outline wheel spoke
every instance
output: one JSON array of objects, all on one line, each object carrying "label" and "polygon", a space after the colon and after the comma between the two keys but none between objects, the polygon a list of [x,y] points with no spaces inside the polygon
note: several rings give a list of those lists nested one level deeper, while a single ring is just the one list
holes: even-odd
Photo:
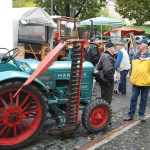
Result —
[{"label": "wheel spoke", "polygon": [[33,109],[35,110],[28,111],[23,113],[24,115],[29,114],[34,112],[38,112],[38,109]]},{"label": "wheel spoke", "polygon": [[0,126],[4,126],[6,124],[4,123],[0,123]]},{"label": "wheel spoke", "polygon": [[1,108],[0,109],[1,112],[5,112],[5,110]]},{"label": "wheel spoke", "polygon": [[0,118],[0,121],[4,121],[4,119]]},{"label": "wheel spoke", "polygon": [[22,118],[25,119],[35,118],[35,116],[27,116],[25,117]]},{"label": "wheel spoke", "polygon": [[18,129],[19,128],[21,132],[24,132],[24,130],[21,125],[18,125]]},{"label": "wheel spoke", "polygon": [[23,101],[20,106],[21,109],[22,107],[27,101],[30,97],[30,95],[27,95],[25,99]]},{"label": "wheel spoke", "polygon": [[1,102],[2,102],[6,109],[10,108],[9,107],[5,101],[1,96],[0,98]]},{"label": "wheel spoke", "polygon": [[17,130],[15,125],[13,128],[14,133],[14,137],[18,136],[17,135]]},{"label": "wheel spoke", "polygon": [[32,101],[32,100],[23,108],[23,112],[24,111],[31,105]]},{"label": "wheel spoke", "polygon": [[4,126],[2,130],[0,132],[0,137],[2,135],[5,130],[6,130],[7,126]]},{"label": "wheel spoke", "polygon": [[13,106],[13,97],[12,92],[9,92],[10,105],[11,106]]},{"label": "wheel spoke", "polygon": [[12,127],[9,127],[7,131],[6,132],[3,137],[6,138],[10,132]]},{"label": "wheel spoke", "polygon": [[16,105],[18,108],[19,102],[19,93],[16,97]]},{"label": "wheel spoke", "polygon": [[27,127],[28,127],[32,126],[26,122],[22,120],[21,123]]},{"label": "wheel spoke", "polygon": [[6,116],[4,114],[0,114],[0,118],[1,116],[2,118]]}]

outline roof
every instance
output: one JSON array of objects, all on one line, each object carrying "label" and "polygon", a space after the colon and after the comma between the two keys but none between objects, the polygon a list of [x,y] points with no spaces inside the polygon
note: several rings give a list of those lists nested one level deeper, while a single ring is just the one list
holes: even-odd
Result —
[{"label": "roof", "polygon": [[145,32],[145,34],[150,34],[150,25],[145,25],[141,26],[125,26],[128,28],[132,28],[142,30],[146,31]]},{"label": "roof", "polygon": [[44,26],[48,26],[52,28],[56,28],[56,25],[53,20],[47,12],[42,9],[38,7],[29,7],[27,8],[13,8],[13,20],[18,22],[18,20],[20,24],[25,25],[31,25]]},{"label": "roof", "polygon": [[103,33],[103,35],[108,36],[110,36],[110,32],[121,31],[121,36],[124,36],[129,34],[130,33],[134,33],[134,35],[139,35],[145,33],[145,31],[144,30],[140,30],[131,28],[123,27],[119,27],[121,28],[114,29],[107,32]]}]

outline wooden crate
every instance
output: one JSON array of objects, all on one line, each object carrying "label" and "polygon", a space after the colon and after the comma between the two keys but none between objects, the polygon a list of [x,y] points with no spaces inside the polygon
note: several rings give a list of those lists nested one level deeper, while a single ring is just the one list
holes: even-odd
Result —
[{"label": "wooden crate", "polygon": [[18,47],[20,51],[18,55],[17,54],[16,59],[24,59],[25,55],[25,51],[24,46],[18,46]]}]

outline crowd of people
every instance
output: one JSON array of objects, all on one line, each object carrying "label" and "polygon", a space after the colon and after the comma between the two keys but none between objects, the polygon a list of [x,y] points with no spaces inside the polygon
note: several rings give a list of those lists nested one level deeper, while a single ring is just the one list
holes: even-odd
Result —
[{"label": "crowd of people", "polygon": [[[124,121],[126,121],[133,120],[135,113],[137,105],[137,101],[140,94],[141,96],[139,106],[139,112],[138,110],[139,119],[143,122],[145,122],[145,113],[148,97],[148,95],[150,87],[150,53],[148,49],[149,44],[147,40],[145,39],[141,39],[143,40],[137,42],[138,48],[138,53],[134,54],[132,49],[132,54],[131,53],[128,46],[126,49],[124,44],[120,42],[116,43],[112,43],[110,40],[106,43],[104,52],[103,52],[101,56],[100,56],[99,52],[98,45],[96,45],[96,39],[92,39],[91,43],[85,49],[85,59],[86,61],[90,61],[95,67],[95,71],[94,71],[93,75],[95,79],[99,84],[101,89],[101,98],[107,101],[110,106],[111,104],[113,93],[122,95],[126,94],[126,88],[127,76],[129,73],[130,79],[130,81],[132,85],[132,93],[130,103],[130,107],[128,113],[128,115],[124,117]],[[120,78],[119,82],[118,87],[117,89],[114,89],[114,75],[116,71],[120,73]],[[116,51],[117,49],[117,53],[116,55]],[[93,86],[95,85],[94,83]]]}]

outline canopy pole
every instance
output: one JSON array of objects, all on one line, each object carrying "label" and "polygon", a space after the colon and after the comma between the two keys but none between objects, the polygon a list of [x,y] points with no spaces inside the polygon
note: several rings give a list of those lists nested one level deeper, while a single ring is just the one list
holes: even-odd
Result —
[{"label": "canopy pole", "polygon": [[53,16],[53,0],[51,0],[51,16]]},{"label": "canopy pole", "polygon": [[101,42],[102,40],[102,23],[101,25]]},{"label": "canopy pole", "polygon": [[91,29],[90,34],[90,38],[94,37],[93,36],[93,20],[89,20],[91,21],[91,24],[90,29],[91,27],[90,31]]}]

